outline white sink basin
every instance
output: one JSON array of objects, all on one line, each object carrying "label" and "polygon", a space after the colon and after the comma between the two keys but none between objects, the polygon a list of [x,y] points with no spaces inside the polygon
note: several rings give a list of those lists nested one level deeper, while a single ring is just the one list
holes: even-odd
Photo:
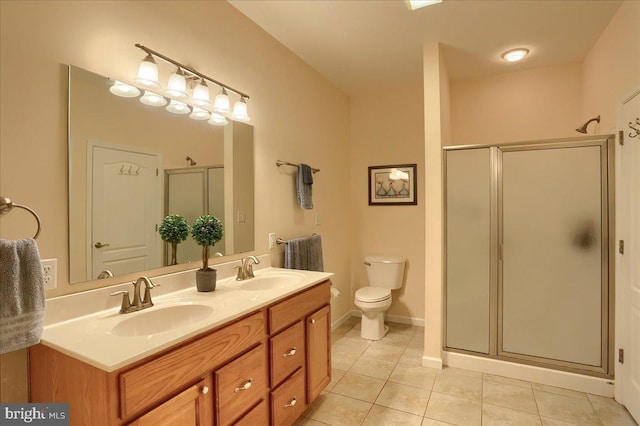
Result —
[{"label": "white sink basin", "polygon": [[175,305],[163,307],[154,307],[136,313],[132,316],[121,321],[111,330],[111,334],[122,337],[137,336],[146,336],[166,332],[176,328],[186,326],[200,321],[209,316],[214,312],[214,308],[205,305],[195,304],[186,304],[184,305]]},{"label": "white sink basin", "polygon": [[295,272],[279,272],[277,273],[271,273],[260,275],[256,275],[255,277],[242,282],[239,287],[240,289],[253,291],[260,290],[283,289],[300,283],[307,277],[304,274]]}]

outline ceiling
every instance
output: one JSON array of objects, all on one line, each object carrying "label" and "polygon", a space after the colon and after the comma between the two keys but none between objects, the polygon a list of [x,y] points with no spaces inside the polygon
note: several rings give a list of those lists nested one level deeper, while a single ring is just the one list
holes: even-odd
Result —
[{"label": "ceiling", "polygon": [[[403,0],[227,0],[235,7],[310,65],[347,93],[405,83],[413,83],[422,81],[422,46],[424,42],[439,42],[451,81],[583,60],[620,5],[622,0],[446,0],[442,3],[412,11]],[[521,63],[507,63],[500,58],[501,53],[513,47],[527,47],[531,52]]]}]

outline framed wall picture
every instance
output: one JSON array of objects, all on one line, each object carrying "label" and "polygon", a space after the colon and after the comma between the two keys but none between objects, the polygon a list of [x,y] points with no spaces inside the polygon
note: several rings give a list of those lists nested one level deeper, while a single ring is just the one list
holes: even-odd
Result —
[{"label": "framed wall picture", "polygon": [[416,164],[405,164],[401,165],[370,166],[368,169],[369,175],[369,205],[417,205],[417,197]]}]

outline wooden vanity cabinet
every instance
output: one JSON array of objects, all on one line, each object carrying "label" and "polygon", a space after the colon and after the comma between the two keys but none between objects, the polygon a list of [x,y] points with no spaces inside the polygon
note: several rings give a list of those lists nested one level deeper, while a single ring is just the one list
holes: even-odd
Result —
[{"label": "wooden vanity cabinet", "polygon": [[70,403],[70,425],[182,425],[222,426],[231,425],[291,425],[331,380],[330,355],[330,281],[325,281],[260,310],[116,371],[106,372],[47,346],[37,345],[30,348],[30,402]]}]

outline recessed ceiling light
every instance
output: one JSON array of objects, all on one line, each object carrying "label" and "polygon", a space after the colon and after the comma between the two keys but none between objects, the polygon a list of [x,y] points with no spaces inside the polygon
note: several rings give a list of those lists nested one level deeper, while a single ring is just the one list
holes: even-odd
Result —
[{"label": "recessed ceiling light", "polygon": [[501,57],[507,61],[512,62],[516,62],[522,60],[529,52],[529,50],[525,48],[518,48],[516,49],[508,50],[501,55]]},{"label": "recessed ceiling light", "polygon": [[410,10],[415,10],[424,7],[443,2],[441,1],[443,0],[408,0]]}]

